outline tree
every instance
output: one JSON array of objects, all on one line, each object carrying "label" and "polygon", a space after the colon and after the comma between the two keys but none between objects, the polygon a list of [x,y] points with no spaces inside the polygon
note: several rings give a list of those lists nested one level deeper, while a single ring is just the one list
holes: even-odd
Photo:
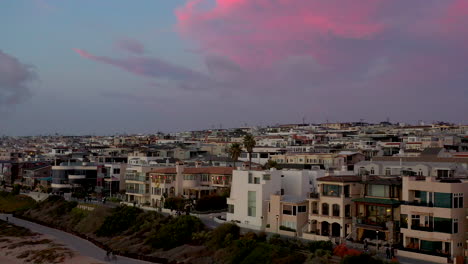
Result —
[{"label": "tree", "polygon": [[234,167],[236,167],[236,162],[237,162],[240,155],[242,151],[242,146],[238,143],[234,143],[230,146],[229,151],[229,153],[231,158],[234,162]]},{"label": "tree", "polygon": [[277,168],[278,166],[277,162],[273,160],[267,160],[269,161],[265,164],[264,168],[266,169]]},{"label": "tree", "polygon": [[243,143],[245,148],[249,154],[249,169],[251,169],[251,164],[253,148],[255,147],[256,143],[255,139],[254,139],[253,135],[249,134],[248,134],[244,136]]}]

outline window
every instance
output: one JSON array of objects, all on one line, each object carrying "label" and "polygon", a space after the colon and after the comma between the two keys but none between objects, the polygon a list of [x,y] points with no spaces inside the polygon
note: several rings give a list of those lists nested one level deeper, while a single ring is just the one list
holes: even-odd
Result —
[{"label": "window", "polygon": [[120,168],[114,168],[113,170],[113,174],[120,174]]},{"label": "window", "polygon": [[435,192],[434,195],[434,207],[447,208],[452,208],[452,194],[450,193],[441,193]]},{"label": "window", "polygon": [[207,174],[202,174],[201,177],[201,181],[206,182],[210,181],[209,180],[209,175]]},{"label": "window", "polygon": [[454,204],[453,208],[464,208],[463,199],[463,193],[456,193],[458,194],[453,194],[454,198],[453,199],[453,206]]},{"label": "window", "polygon": [[298,206],[298,212],[301,213],[305,213],[306,211],[306,206],[304,205],[302,206]]},{"label": "window", "polygon": [[351,217],[351,205],[347,204],[349,205],[345,205],[345,217]]},{"label": "window", "polygon": [[350,187],[349,185],[345,185],[344,188],[344,196],[346,197],[350,197]]},{"label": "window", "polygon": [[390,168],[386,168],[385,170],[385,174],[386,176],[390,176],[391,174],[391,169]]},{"label": "window", "polygon": [[281,193],[280,191],[281,195],[284,195],[284,189],[281,189]]},{"label": "window", "polygon": [[260,158],[266,159],[267,157],[268,159],[268,153],[260,153]]},{"label": "window", "polygon": [[269,174],[264,174],[263,176],[263,180],[270,180],[271,179],[271,175]]},{"label": "window", "polygon": [[458,219],[453,219],[453,232],[454,234],[458,233],[458,227],[459,227],[458,223]]},{"label": "window", "polygon": [[375,172],[374,168],[371,168],[370,174],[373,175],[375,174]]},{"label": "window", "polygon": [[452,233],[452,219],[448,218],[444,218],[434,217],[434,231],[438,232],[447,233]]},{"label": "window", "polygon": [[312,202],[312,214],[316,214],[320,213],[318,211],[318,202]]},{"label": "window", "polygon": [[337,204],[333,204],[332,209],[332,215],[338,217],[340,216],[340,206]]},{"label": "window", "polygon": [[228,213],[234,214],[234,205],[230,204],[228,204]]},{"label": "window", "polygon": [[256,191],[248,191],[248,216],[255,217],[256,217]]},{"label": "window", "polygon": [[389,186],[383,185],[379,185],[369,184],[368,186],[367,195],[371,196],[380,197],[389,197]]},{"label": "window", "polygon": [[249,173],[248,176],[248,182],[249,184],[253,183],[253,177],[252,173]]},{"label": "window", "polygon": [[260,178],[258,177],[254,177],[254,184],[260,184]]},{"label": "window", "polygon": [[187,174],[189,175],[184,175],[184,180],[195,180],[195,175],[191,174]]},{"label": "window", "polygon": [[329,215],[329,205],[327,203],[323,203],[322,206],[322,215]]},{"label": "window", "polygon": [[322,194],[325,196],[330,196],[339,197],[341,194],[341,186],[337,185],[335,185],[323,184]]},{"label": "window", "polygon": [[293,206],[289,205],[283,205],[283,214],[288,215],[293,215]]}]

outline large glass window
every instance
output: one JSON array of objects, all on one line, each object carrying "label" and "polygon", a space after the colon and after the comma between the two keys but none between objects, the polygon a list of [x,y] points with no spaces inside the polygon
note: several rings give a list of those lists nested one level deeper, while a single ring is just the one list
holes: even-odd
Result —
[{"label": "large glass window", "polygon": [[438,232],[447,233],[452,233],[452,219],[448,218],[444,218],[434,217],[434,231]]},{"label": "large glass window", "polygon": [[322,215],[329,215],[329,205],[327,203],[323,203],[322,206]]},{"label": "large glass window", "polygon": [[339,197],[341,194],[341,186],[337,185],[334,185],[324,184],[322,194],[325,196],[330,196]]},{"label": "large glass window", "polygon": [[340,206],[337,204],[333,204],[332,209],[332,215],[338,217],[340,216]]},{"label": "large glass window", "polygon": [[228,213],[234,214],[234,205],[230,204],[228,204]]},{"label": "large glass window", "polygon": [[400,214],[400,227],[403,228],[408,228],[408,215],[406,214]]},{"label": "large glass window", "polygon": [[256,217],[256,191],[248,191],[248,216],[255,217]]},{"label": "large glass window", "polygon": [[368,185],[368,191],[367,195],[371,196],[380,197],[389,197],[389,186],[383,185],[375,185],[372,184]]},{"label": "large glass window", "polygon": [[441,193],[435,192],[434,195],[434,205],[435,207],[448,208],[452,208],[452,194],[450,193]]}]

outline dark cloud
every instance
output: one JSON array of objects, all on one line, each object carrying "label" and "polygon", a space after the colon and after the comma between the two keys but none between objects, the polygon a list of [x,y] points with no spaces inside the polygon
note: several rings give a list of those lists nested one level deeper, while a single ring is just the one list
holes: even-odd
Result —
[{"label": "dark cloud", "polygon": [[31,66],[23,64],[16,58],[0,50],[0,106],[4,105],[8,105],[17,104],[22,102],[29,97],[31,93],[28,84],[32,81],[37,77]]}]

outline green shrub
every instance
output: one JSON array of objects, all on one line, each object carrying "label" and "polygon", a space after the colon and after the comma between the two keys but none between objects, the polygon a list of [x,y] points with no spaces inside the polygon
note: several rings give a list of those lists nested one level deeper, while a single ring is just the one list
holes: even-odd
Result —
[{"label": "green shrub", "polygon": [[281,230],[294,232],[297,230],[284,226],[281,225],[279,228]]},{"label": "green shrub", "polygon": [[134,207],[124,206],[120,206],[114,209],[111,215],[106,217],[103,224],[101,226],[96,232],[96,236],[111,236],[119,234],[124,231],[128,229],[135,223],[135,219],[143,212],[141,209]]},{"label": "green shrub", "polygon": [[333,249],[333,243],[330,241],[312,241],[308,243],[307,246],[310,252],[314,253],[319,249],[327,251],[332,251]]},{"label": "green shrub", "polygon": [[380,259],[378,259],[367,254],[362,254],[358,256],[349,256],[351,255],[346,256],[341,260],[341,264],[360,264],[364,263],[369,264],[385,264],[386,262]]},{"label": "green shrub", "polygon": [[14,184],[11,194],[14,195],[19,195],[20,193],[21,187],[22,186],[18,184]]},{"label": "green shrub", "polygon": [[204,211],[221,210],[227,208],[226,198],[225,196],[221,196],[214,194],[216,195],[212,195],[204,196],[197,200],[196,203],[195,209],[198,211]]},{"label": "green shrub", "polygon": [[237,240],[239,238],[240,234],[240,228],[236,224],[230,223],[226,223],[221,225],[214,229],[211,233],[211,238],[207,243],[208,247],[218,248],[222,248],[228,246],[233,240]]},{"label": "green shrub", "polygon": [[184,215],[176,218],[171,219],[167,224],[163,225],[159,230],[149,237],[147,241],[153,248],[162,248],[166,250],[188,243],[192,241],[193,234],[202,231],[204,227],[203,223],[197,217]]},{"label": "green shrub", "polygon": [[184,210],[186,201],[183,198],[179,197],[169,197],[171,198],[166,198],[164,202],[164,208],[173,210],[177,210],[181,211]]}]

